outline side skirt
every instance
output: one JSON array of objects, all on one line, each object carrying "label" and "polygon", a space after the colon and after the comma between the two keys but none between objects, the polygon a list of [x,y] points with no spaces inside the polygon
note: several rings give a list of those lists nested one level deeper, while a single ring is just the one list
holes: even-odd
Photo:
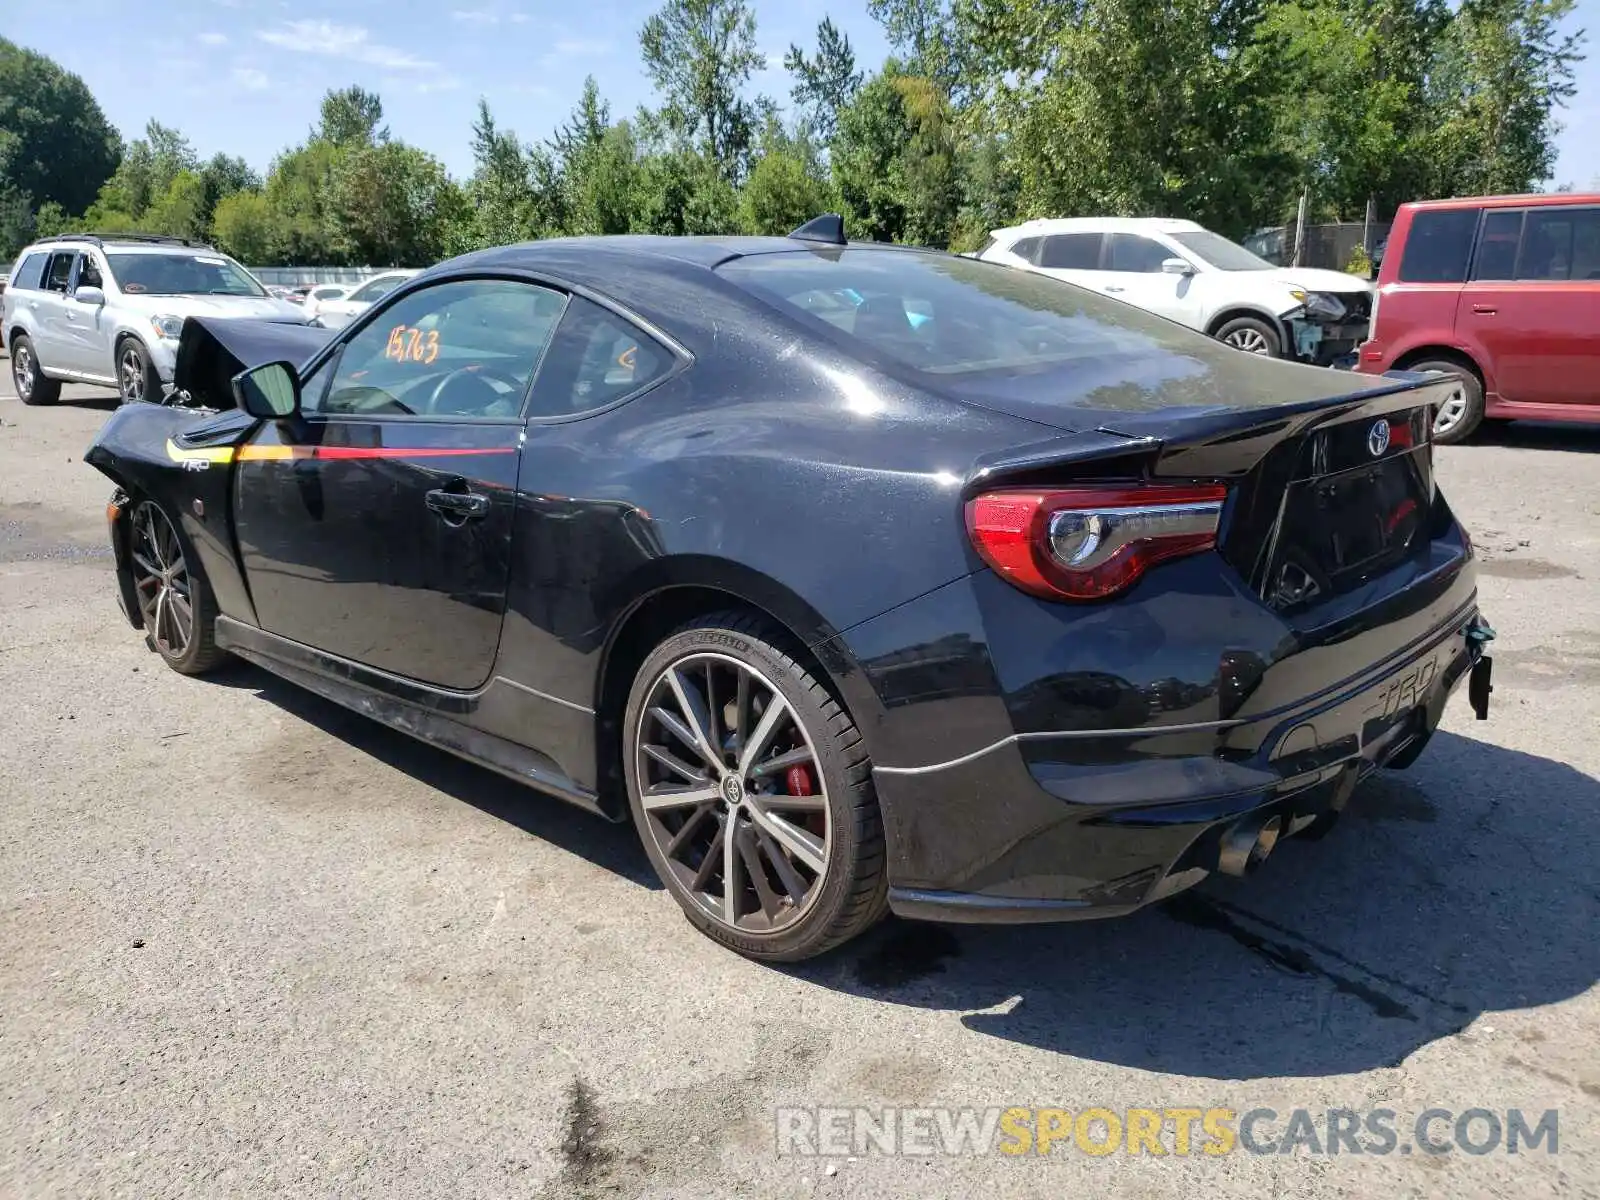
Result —
[{"label": "side skirt", "polygon": [[222,615],[216,619],[216,643],[242,659],[329,700],[450,753],[616,822],[620,817],[603,806],[597,794],[573,781],[547,755],[447,717],[440,709],[463,713],[472,711],[481,693],[445,693],[408,680],[405,689],[434,702],[425,706],[360,680],[368,669]]}]

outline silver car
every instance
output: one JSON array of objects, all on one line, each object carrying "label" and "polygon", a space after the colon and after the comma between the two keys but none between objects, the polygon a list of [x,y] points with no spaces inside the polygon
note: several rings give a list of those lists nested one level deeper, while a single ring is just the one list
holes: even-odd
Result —
[{"label": "silver car", "polygon": [[67,235],[39,240],[22,251],[0,301],[0,338],[9,351],[17,396],[28,405],[54,402],[64,381],[116,387],[124,402],[161,399],[172,376],[179,336],[186,316],[249,318],[304,324],[307,318],[293,305],[272,296],[242,265],[211,248],[179,239],[139,235]]}]

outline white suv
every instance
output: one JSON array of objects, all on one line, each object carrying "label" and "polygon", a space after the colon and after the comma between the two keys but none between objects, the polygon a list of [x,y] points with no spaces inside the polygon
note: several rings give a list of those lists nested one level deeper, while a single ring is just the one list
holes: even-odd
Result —
[{"label": "white suv", "polygon": [[306,320],[297,307],[272,296],[243,266],[214,250],[179,239],[139,235],[66,235],[39,240],[22,251],[0,302],[0,338],[9,352],[17,395],[26,404],[53,403],[65,381],[117,387],[124,402],[162,399],[165,383],[171,380],[181,328],[187,316],[264,319],[302,325]]},{"label": "white suv", "polygon": [[1206,333],[1240,350],[1325,365],[1353,365],[1355,347],[1367,338],[1373,295],[1371,283],[1354,275],[1319,269],[1278,267],[1191,221],[1149,218],[1040,219],[994,232],[974,257],[1036,271],[1108,295]]}]

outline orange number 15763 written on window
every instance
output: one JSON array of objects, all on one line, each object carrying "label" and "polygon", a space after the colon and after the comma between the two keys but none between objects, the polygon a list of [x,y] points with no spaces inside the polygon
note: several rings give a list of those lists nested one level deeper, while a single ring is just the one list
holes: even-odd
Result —
[{"label": "orange number 15763 written on window", "polygon": [[385,351],[385,358],[400,362],[409,361],[431,364],[437,359],[439,352],[439,337],[437,329],[425,331],[401,324],[390,330]]}]

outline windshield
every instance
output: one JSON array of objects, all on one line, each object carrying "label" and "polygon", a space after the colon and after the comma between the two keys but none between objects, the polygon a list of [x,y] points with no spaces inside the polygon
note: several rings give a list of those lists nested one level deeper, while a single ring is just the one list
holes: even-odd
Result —
[{"label": "windshield", "polygon": [[108,253],[107,258],[112,274],[123,293],[133,295],[215,295],[262,297],[267,294],[242,267],[227,258],[209,255],[142,253]]},{"label": "windshield", "polygon": [[385,296],[407,280],[407,276],[392,275],[377,277],[360,287],[348,296],[351,301],[360,302],[373,302]]},{"label": "windshield", "polygon": [[849,249],[824,253],[800,251],[754,255],[732,261],[717,269],[727,278],[831,336],[921,372],[949,376],[1016,372],[1122,353],[1136,353],[1157,345],[1185,346],[1199,336],[1164,319],[1045,276],[968,258],[897,250]]},{"label": "windshield", "polygon": [[1224,271],[1250,271],[1274,269],[1274,265],[1239,245],[1210,231],[1170,233],[1172,238],[1211,266]]}]

